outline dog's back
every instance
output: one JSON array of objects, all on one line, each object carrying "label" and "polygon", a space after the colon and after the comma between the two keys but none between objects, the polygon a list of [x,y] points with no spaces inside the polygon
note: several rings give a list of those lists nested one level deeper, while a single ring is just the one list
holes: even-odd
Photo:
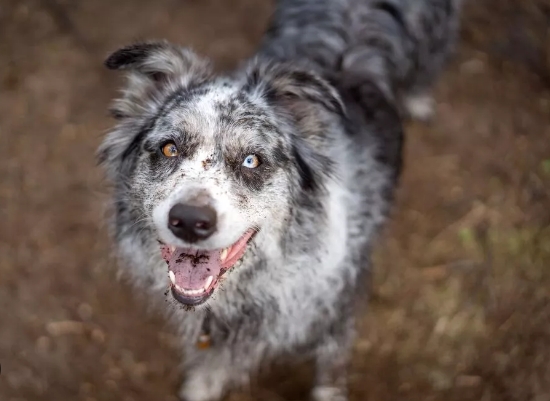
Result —
[{"label": "dog's back", "polygon": [[[439,75],[449,55],[454,47],[458,29],[461,0],[283,0],[279,2],[270,27],[265,37],[260,53],[281,60],[303,61],[337,86],[344,80],[348,86],[354,81],[372,80],[382,89],[388,98],[396,101],[401,111],[412,117],[423,119],[431,117],[429,93],[432,85]],[[426,104],[423,111],[421,103]]]}]

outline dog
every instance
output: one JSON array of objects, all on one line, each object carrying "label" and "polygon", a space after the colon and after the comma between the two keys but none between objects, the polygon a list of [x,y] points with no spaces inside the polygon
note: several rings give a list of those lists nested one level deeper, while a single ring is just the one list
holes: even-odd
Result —
[{"label": "dog", "polygon": [[280,0],[256,54],[232,72],[215,74],[211,62],[188,49],[164,41],[140,42],[121,48],[110,55],[104,63],[109,69],[126,71],[127,81],[120,96],[113,104],[112,113],[117,122],[98,148],[98,158],[112,187],[112,234],[123,272],[128,273],[139,290],[148,293],[153,303],[159,303],[181,336],[185,377],[179,396],[185,401],[217,401],[233,388],[244,384],[263,363],[286,355],[312,357],[317,370],[311,397],[318,401],[347,401],[346,370],[354,339],[354,318],[367,293],[371,249],[388,216],[402,168],[403,121],[410,117],[428,119],[433,112],[430,90],[453,50],[459,25],[460,1],[451,0]]}]

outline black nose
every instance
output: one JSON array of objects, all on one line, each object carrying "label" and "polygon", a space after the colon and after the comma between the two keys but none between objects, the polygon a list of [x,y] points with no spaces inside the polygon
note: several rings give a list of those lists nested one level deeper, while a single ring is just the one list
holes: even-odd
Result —
[{"label": "black nose", "polygon": [[208,206],[194,206],[182,204],[177,204],[170,209],[168,224],[169,228],[175,236],[187,242],[191,243],[206,239],[215,231],[216,227],[217,218],[215,210]]}]

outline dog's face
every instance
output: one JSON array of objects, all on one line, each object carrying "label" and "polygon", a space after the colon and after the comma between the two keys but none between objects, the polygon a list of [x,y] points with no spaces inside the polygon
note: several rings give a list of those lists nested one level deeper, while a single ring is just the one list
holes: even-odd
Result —
[{"label": "dog's face", "polygon": [[[323,133],[344,110],[334,89],[316,76],[295,69],[257,64],[233,77],[213,77],[207,64],[188,51],[166,43],[149,43],[126,47],[114,53],[106,62],[109,68],[130,70],[129,83],[122,98],[115,103],[114,114],[121,121],[101,145],[100,156],[116,186],[118,242],[125,236],[140,236],[143,244],[158,243],[158,251],[167,264],[172,296],[185,305],[200,305],[216,290],[223,274],[238,266],[247,255],[248,246],[258,234],[270,242],[279,240],[273,233],[280,232],[295,200],[318,189],[331,166],[323,153],[327,140]],[[159,265],[153,263],[149,268],[158,269]]]}]

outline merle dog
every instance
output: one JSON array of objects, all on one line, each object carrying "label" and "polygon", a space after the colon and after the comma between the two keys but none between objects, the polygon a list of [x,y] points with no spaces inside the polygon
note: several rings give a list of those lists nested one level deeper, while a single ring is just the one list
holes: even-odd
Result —
[{"label": "merle dog", "polygon": [[168,298],[184,308],[163,307],[180,332],[186,377],[180,396],[187,401],[217,400],[232,387],[245,383],[264,360],[283,355],[309,355],[316,360],[317,374],[312,394],[315,400],[346,400],[346,368],[354,335],[354,318],[358,296],[365,293],[370,254],[375,236],[388,214],[401,166],[403,117],[427,118],[432,114],[430,88],[443,67],[455,41],[460,10],[459,0],[280,0],[259,52],[235,71],[222,75],[214,73],[209,62],[187,49],[163,41],[132,44],[113,53],[106,61],[107,68],[127,71],[127,84],[112,110],[118,123],[105,138],[98,154],[113,185],[113,233],[123,265],[138,287],[147,290],[155,300]]}]

